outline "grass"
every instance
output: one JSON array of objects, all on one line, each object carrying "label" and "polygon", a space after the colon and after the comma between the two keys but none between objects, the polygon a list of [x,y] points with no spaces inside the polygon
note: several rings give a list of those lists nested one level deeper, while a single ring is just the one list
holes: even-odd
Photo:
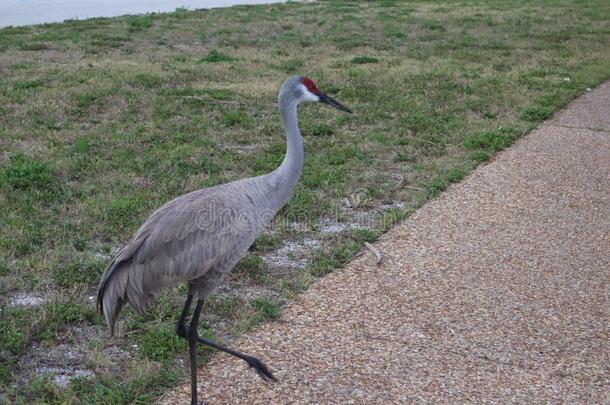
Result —
[{"label": "grass", "polygon": [[[0,397],[11,403],[141,403],[150,401],[186,377],[184,344],[172,333],[185,293],[184,285],[164,293],[149,315],[142,317],[125,308],[116,338],[110,339],[91,299],[103,269],[151,211],[176,196],[195,189],[268,172],[280,164],[286,147],[275,106],[278,87],[288,74],[307,74],[321,89],[356,111],[350,116],[316,104],[300,107],[300,121],[306,147],[306,161],[301,182],[269,232],[259,238],[224,286],[206,305],[202,330],[226,342],[259,323],[280,317],[281,307],[316,279],[348,261],[362,246],[504,148],[586,90],[610,78],[610,10],[604,1],[468,1],[460,2],[341,2],[293,3],[208,10],[95,19],[0,29],[0,376]],[[75,368],[95,372],[95,378],[76,378],[67,389],[57,389],[51,376],[32,376],[31,370],[65,364],[67,347],[77,356],[70,360]],[[11,300],[19,294],[29,294],[43,301],[35,308],[16,306]],[[364,228],[347,226],[363,219],[355,214],[365,213]],[[344,226],[340,231],[323,231],[327,223]],[[201,362],[210,354],[202,349]]]},{"label": "grass", "polygon": [[208,55],[200,60],[201,63],[211,63],[226,62],[230,62],[235,60],[236,59],[232,57],[221,53],[214,49],[212,49]]},{"label": "grass", "polygon": [[353,58],[352,57],[351,63],[356,64],[361,64],[378,63],[379,59],[374,57],[368,56],[358,56]]}]

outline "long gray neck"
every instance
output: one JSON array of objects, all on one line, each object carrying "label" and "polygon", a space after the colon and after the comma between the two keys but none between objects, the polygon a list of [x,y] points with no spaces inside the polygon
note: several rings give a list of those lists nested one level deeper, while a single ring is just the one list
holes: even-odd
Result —
[{"label": "long gray neck", "polygon": [[281,165],[274,171],[274,175],[279,177],[284,184],[289,187],[288,194],[288,198],[296,185],[302,171],[304,159],[304,153],[303,140],[298,127],[297,114],[297,102],[291,102],[289,103],[280,103],[279,108],[283,125],[286,131],[287,141],[287,151],[284,159]]}]

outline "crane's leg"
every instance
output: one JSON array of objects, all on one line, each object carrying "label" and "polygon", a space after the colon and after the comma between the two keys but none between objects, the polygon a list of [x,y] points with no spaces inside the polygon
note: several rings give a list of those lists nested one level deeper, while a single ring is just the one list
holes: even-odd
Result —
[{"label": "crane's leg", "polygon": [[[187,340],[189,344],[189,357],[191,380],[191,405],[199,405],[197,398],[197,337],[197,326],[202,306],[202,302],[198,301],[189,327],[186,326],[186,320],[193,298],[192,294],[188,294],[179,319],[176,326],[176,331],[177,335]],[[195,331],[194,335],[191,331]]]},{"label": "crane's leg", "polygon": [[[190,347],[192,338],[202,344],[227,353],[243,360],[251,367],[253,367],[259,376],[266,381],[270,380],[277,381],[277,380],[262,361],[256,358],[231,349],[207,339],[198,336],[197,327],[198,322],[203,305],[204,300],[198,300],[192,316],[191,322],[188,328],[186,325],[186,317],[192,301],[192,295],[188,295],[180,317],[177,324],[176,334],[186,339],[189,343],[189,350],[197,350]],[[191,369],[192,388],[196,396],[196,368],[194,373],[192,368],[196,361],[196,356],[191,355]]]},{"label": "crane's leg", "polygon": [[198,300],[192,315],[191,321],[188,327],[186,325],[186,318],[190,307],[192,303],[193,296],[189,294],[186,300],[176,327],[176,333],[187,340],[189,344],[190,370],[191,378],[191,405],[198,405],[197,398],[197,342],[227,353],[243,360],[251,367],[253,367],[261,378],[266,381],[270,380],[277,381],[277,380],[264,364],[259,359],[228,348],[205,338],[199,337],[197,328],[204,301]]},{"label": "crane's leg", "polygon": [[193,296],[189,294],[187,297],[179,319],[176,326],[176,331],[177,335],[184,338],[188,340],[186,324],[186,318],[192,302]]},{"label": "crane's leg", "polygon": [[203,300],[198,300],[194,310],[188,330],[188,338],[190,361],[191,387],[191,405],[198,405],[197,398],[197,354],[198,334],[197,329],[201,311],[203,306]]},{"label": "crane's leg", "polygon": [[239,358],[245,361],[249,366],[254,368],[260,377],[265,381],[273,380],[274,381],[278,381],[268,369],[265,364],[258,359],[254,357],[238,352],[216,343],[210,340],[198,337],[198,342],[200,343],[216,349],[222,351]]}]

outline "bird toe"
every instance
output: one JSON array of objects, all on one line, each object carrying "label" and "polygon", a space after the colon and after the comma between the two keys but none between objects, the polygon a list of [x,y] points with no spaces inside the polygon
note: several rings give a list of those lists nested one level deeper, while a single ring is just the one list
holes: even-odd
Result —
[{"label": "bird toe", "polygon": [[259,376],[265,381],[273,381],[277,382],[278,381],[269,370],[266,365],[257,359],[252,357],[248,360],[248,364],[253,367]]}]

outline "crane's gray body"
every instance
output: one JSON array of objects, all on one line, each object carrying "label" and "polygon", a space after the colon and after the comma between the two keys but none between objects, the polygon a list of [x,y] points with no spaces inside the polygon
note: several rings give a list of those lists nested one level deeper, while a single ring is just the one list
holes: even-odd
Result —
[{"label": "crane's gray body", "polygon": [[188,193],[165,204],[151,215],[115,259],[103,275],[98,294],[98,301],[112,334],[116,320],[123,304],[128,301],[139,313],[145,313],[161,288],[181,282],[188,282],[189,293],[202,301],[244,255],[256,238],[290,197],[299,179],[303,164],[303,145],[297,122],[297,105],[304,97],[300,78],[295,76],[288,79],[281,88],[279,96],[279,109],[287,136],[287,153],[282,165],[267,175],[240,180]]}]

